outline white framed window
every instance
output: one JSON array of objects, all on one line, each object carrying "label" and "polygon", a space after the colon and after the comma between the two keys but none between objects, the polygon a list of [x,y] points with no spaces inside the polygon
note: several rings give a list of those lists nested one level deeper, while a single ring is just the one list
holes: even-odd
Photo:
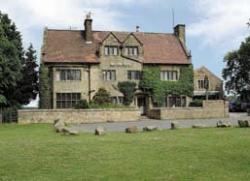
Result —
[{"label": "white framed window", "polygon": [[103,70],[103,80],[108,81],[115,81],[116,79],[116,71],[114,70]]},{"label": "white framed window", "polygon": [[114,56],[118,55],[119,51],[118,50],[118,46],[105,46],[104,49],[104,54],[107,56],[113,55]]},{"label": "white framed window", "polygon": [[81,70],[79,69],[60,69],[58,70],[59,74],[56,74],[57,77],[56,78],[57,80],[64,81],[80,81],[81,79]]},{"label": "white framed window", "polygon": [[141,78],[141,71],[133,70],[129,70],[128,73],[128,80],[140,80]]},{"label": "white framed window", "polygon": [[178,71],[171,71],[167,70],[165,71],[161,71],[160,76],[161,80],[166,81],[171,80],[176,81],[174,80],[178,80]]},{"label": "white framed window", "polygon": [[111,97],[112,103],[115,104],[123,104],[124,98],[119,96],[120,97]]},{"label": "white framed window", "polygon": [[187,100],[186,96],[170,95],[172,96],[167,96],[165,100],[165,106],[168,107],[186,107]]},{"label": "white framed window", "polygon": [[[205,83],[204,79],[200,79],[199,81],[198,79],[198,89],[205,89]],[[209,80],[207,80],[208,82],[208,87],[207,87],[209,90]]]},{"label": "white framed window", "polygon": [[59,108],[72,108],[79,102],[81,98],[81,94],[79,93],[56,93],[56,107]]},{"label": "white framed window", "polygon": [[127,46],[129,47],[125,47],[125,54],[129,56],[138,56],[139,52],[138,51],[138,47],[136,46]]}]

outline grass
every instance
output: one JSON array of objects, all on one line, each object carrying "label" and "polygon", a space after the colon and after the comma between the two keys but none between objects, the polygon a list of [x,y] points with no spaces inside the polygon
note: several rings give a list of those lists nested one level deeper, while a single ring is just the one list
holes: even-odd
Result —
[{"label": "grass", "polygon": [[55,133],[51,125],[41,124],[36,124],[32,125],[0,125],[0,180],[22,180],[26,181],[71,180],[127,180],[131,181],[138,180],[200,180],[204,181],[209,180],[250,180],[250,129],[231,128],[221,129],[212,128],[204,129],[182,129],[173,131],[168,130],[146,133],[131,134],[119,133],[108,133],[107,135],[98,137],[91,134],[86,133],[79,136],[65,136]]}]

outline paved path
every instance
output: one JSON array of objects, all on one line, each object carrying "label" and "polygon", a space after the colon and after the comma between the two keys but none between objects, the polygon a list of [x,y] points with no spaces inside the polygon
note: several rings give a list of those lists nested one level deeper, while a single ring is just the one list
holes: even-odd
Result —
[{"label": "paved path", "polygon": [[[104,127],[107,132],[114,132],[114,131],[118,132],[122,132],[129,126],[136,126],[141,130],[143,127],[148,126],[156,126],[160,129],[169,129],[170,127],[171,120],[161,120],[147,119],[143,119],[143,120],[132,122],[124,122],[104,123],[96,123],[80,124],[76,124],[72,125],[73,128],[81,132],[94,132],[95,128],[99,126]],[[200,124],[205,125],[209,127],[215,127],[218,120],[228,121],[229,122],[233,125],[237,125],[237,121],[241,119],[243,120],[246,119],[250,119],[250,117],[248,117],[246,113],[232,113],[234,114],[230,114],[230,117],[225,119],[202,119],[182,120],[174,120],[172,121],[177,122],[180,128],[188,128],[195,124]]]}]

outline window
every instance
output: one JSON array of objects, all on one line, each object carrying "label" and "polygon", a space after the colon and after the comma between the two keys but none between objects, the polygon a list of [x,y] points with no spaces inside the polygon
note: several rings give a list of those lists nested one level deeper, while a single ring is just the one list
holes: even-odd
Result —
[{"label": "window", "polygon": [[59,80],[62,81],[66,81],[68,80],[73,81],[77,81],[81,80],[81,73],[80,69],[62,69],[60,70],[59,71]]},{"label": "window", "polygon": [[114,70],[104,70],[103,73],[103,80],[108,81],[115,81],[116,79],[116,71]]},{"label": "window", "polygon": [[123,97],[119,97],[121,96],[117,97],[111,97],[112,103],[115,104],[123,104]]},{"label": "window", "polygon": [[161,80],[178,80],[178,72],[176,71],[161,71],[160,77],[161,75]]},{"label": "window", "polygon": [[118,46],[105,46],[104,50],[104,54],[107,55],[118,55]]},{"label": "window", "polygon": [[167,97],[166,98],[166,107],[186,107],[186,96],[169,96]]},{"label": "window", "polygon": [[[204,79],[200,79],[202,80],[198,80],[198,89],[205,89],[205,83]],[[209,80],[207,80],[208,82],[208,87],[207,87],[209,90]]]},{"label": "window", "polygon": [[81,94],[79,93],[57,93],[56,96],[56,107],[59,108],[72,108],[79,102],[81,98]]},{"label": "window", "polygon": [[131,47],[126,47],[125,50],[126,55],[131,56],[138,56],[138,47],[136,46],[129,46]]},{"label": "window", "polygon": [[128,71],[128,79],[131,80],[140,80],[141,76],[141,72],[139,71]]}]

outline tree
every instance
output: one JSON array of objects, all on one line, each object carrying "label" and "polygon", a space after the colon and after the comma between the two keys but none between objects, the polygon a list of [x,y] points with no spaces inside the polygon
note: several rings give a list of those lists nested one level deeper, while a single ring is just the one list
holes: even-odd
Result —
[{"label": "tree", "polygon": [[136,84],[135,82],[126,81],[124,82],[120,82],[118,83],[118,87],[120,91],[121,92],[122,92],[124,96],[124,100],[123,104],[128,106],[129,105],[131,104],[134,98],[134,95]]},{"label": "tree", "polygon": [[36,52],[33,48],[32,44],[30,44],[26,53],[25,54],[25,58],[23,63],[21,72],[22,74],[22,78],[21,80],[17,82],[17,86],[15,88],[12,92],[10,99],[11,102],[12,100],[12,105],[25,105],[29,103],[30,101],[35,99],[38,93],[38,69],[37,71],[38,66],[36,62]]},{"label": "tree", "polygon": [[7,106],[19,106],[24,104],[28,104],[32,99],[35,99],[38,91],[38,76],[35,51],[32,45],[30,45],[26,53],[24,52],[22,42],[21,34],[17,29],[15,25],[9,18],[7,14],[2,14],[0,11],[0,107]]},{"label": "tree", "polygon": [[21,69],[21,63],[23,59],[23,51],[21,37],[20,33],[16,30],[16,28],[15,24],[11,22],[7,15],[0,12],[0,106],[6,106],[10,104],[8,98],[11,94],[11,90],[15,87],[16,87],[18,81],[22,78]]},{"label": "tree", "polygon": [[229,92],[233,92],[237,93],[242,101],[250,101],[250,37],[249,37],[244,41],[246,42],[242,42],[239,49],[228,53],[226,55],[224,58],[224,62],[226,63],[226,67],[223,69],[222,74],[225,81],[225,89]]}]

